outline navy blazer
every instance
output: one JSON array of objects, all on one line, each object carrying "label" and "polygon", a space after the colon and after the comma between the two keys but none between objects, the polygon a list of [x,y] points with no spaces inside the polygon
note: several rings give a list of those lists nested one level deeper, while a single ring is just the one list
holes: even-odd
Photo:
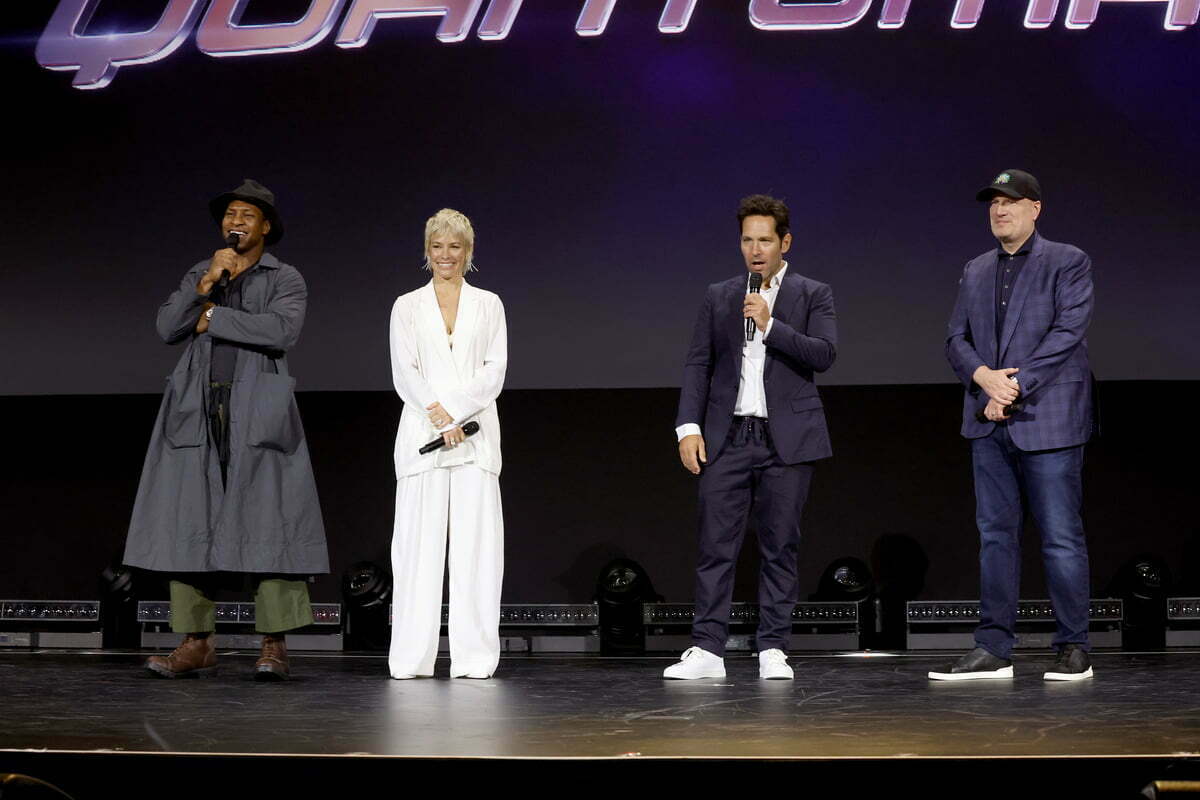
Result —
[{"label": "navy blazer", "polygon": [[[813,376],[830,368],[836,357],[836,320],[830,286],[799,275],[789,268],[783,277],[772,313],[774,322],[765,341],[764,381],[770,434],[778,456],[788,465],[829,457],[831,450],[823,408]],[[697,320],[685,365],[676,426],[695,422],[702,427],[709,464],[719,455],[731,426],[741,377],[745,324],[742,311],[748,275],[744,274],[709,286]]]},{"label": "navy blazer", "polygon": [[965,388],[961,434],[969,439],[990,435],[996,423],[977,421],[976,416],[989,399],[971,377],[981,364],[994,369],[1016,367],[1024,411],[1013,415],[1009,423],[1012,440],[1021,450],[1034,451],[1084,444],[1090,436],[1092,425],[1091,375],[1088,358],[1086,333],[1093,309],[1093,289],[1090,258],[1075,246],[1048,241],[1035,233],[1030,253],[1013,288],[1002,331],[996,332],[996,275],[999,251],[993,249],[969,261],[964,270],[948,329],[946,356]]}]

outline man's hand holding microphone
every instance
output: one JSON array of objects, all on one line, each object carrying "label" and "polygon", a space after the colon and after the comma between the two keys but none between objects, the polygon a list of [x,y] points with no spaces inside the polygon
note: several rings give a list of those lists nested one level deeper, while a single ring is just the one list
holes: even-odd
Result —
[{"label": "man's hand holding microphone", "polygon": [[989,369],[986,365],[980,365],[972,376],[974,381],[989,398],[987,405],[975,415],[979,422],[1001,422],[1013,414],[1023,410],[1023,404],[1017,402],[1021,389],[1015,375],[1020,368]]}]

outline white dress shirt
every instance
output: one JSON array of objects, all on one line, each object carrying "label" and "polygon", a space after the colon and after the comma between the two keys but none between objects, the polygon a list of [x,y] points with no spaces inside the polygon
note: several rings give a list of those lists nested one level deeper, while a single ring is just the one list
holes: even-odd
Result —
[{"label": "white dress shirt", "polygon": [[[763,378],[766,354],[765,338],[769,335],[774,322],[773,315],[762,332],[755,324],[753,339],[743,343],[743,355],[739,385],[734,412],[735,416],[767,417],[767,403]],[[764,287],[759,290],[772,314],[779,287],[789,265],[784,261],[780,269],[772,279],[770,288]],[[686,423],[676,428],[677,440],[682,440],[685,436],[701,434],[700,423]],[[749,290],[749,274],[747,280],[747,294]]]}]

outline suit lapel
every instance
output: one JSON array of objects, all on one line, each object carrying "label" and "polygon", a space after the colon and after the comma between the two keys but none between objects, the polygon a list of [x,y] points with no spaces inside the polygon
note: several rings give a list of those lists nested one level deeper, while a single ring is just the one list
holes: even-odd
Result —
[{"label": "suit lapel", "polygon": [[995,290],[998,265],[998,254],[993,250],[987,267],[982,271],[980,279],[981,283],[977,296],[981,305],[980,315],[982,323],[979,327],[979,336],[974,343],[978,352],[982,351],[989,364],[998,364],[996,321],[997,323]]},{"label": "suit lapel", "polygon": [[[1014,334],[1023,307],[1035,279],[1034,274],[1040,269],[1042,249],[1040,239],[1035,239],[1031,251],[1023,268],[1021,269],[1009,300],[997,355],[997,369],[1003,367],[1000,362]],[[995,284],[995,278],[993,274],[993,287]]]},{"label": "suit lapel", "polygon": [[478,323],[479,313],[478,292],[464,280],[460,295],[453,335],[456,345],[453,349],[453,355],[460,379],[465,382],[472,374],[471,366],[472,354],[471,344]]},{"label": "suit lapel", "polygon": [[[790,265],[779,286],[771,316],[779,321],[790,325],[792,316],[791,312],[800,298],[799,279],[792,276],[792,269]],[[770,347],[765,350],[764,377],[768,375],[775,360]]]},{"label": "suit lapel", "polygon": [[740,377],[745,335],[744,320],[741,310],[745,293],[746,279],[742,277],[730,281],[726,289],[724,306],[727,314],[734,317],[721,327],[727,328],[727,341],[732,351],[735,367],[735,374]]},{"label": "suit lapel", "polygon": [[431,281],[422,293],[420,305],[422,325],[433,339],[433,346],[438,352],[440,357],[448,362],[452,362],[453,358],[445,330],[445,324],[440,311],[435,289]]}]

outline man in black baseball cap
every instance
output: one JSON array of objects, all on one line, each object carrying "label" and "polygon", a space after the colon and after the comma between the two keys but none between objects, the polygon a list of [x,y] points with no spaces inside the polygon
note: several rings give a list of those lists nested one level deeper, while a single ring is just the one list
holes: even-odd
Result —
[{"label": "man in black baseball cap", "polygon": [[170,574],[171,629],[186,636],[171,655],[151,657],[144,666],[155,675],[167,678],[198,677],[216,670],[214,593],[230,584],[230,576],[249,576],[254,587],[256,630],[262,634],[262,652],[254,673],[257,680],[278,681],[290,676],[284,633],[313,623],[306,578],[329,570],[321,510],[285,355],[298,340],[306,311],[307,287],[299,272],[264,249],[282,238],[284,227],[272,191],[248,178],[238,188],[215,197],[208,206],[226,244],[190,269],[158,312],[157,330],[166,343],[186,346],[169,380],[144,465],[126,544],[125,564]]},{"label": "man in black baseball cap", "polygon": [[1003,195],[1015,199],[1024,198],[1041,203],[1041,189],[1038,180],[1031,174],[1025,171],[1017,169],[1008,169],[998,174],[991,184],[981,189],[975,196],[978,201],[987,201],[997,194]]},{"label": "man in black baseball cap", "polygon": [[1043,239],[1035,228],[1042,209],[1040,185],[1031,173],[1011,168],[1000,173],[975,197],[988,205],[989,224],[998,246],[969,261],[963,272],[945,343],[947,358],[965,388],[961,434],[971,442],[980,544],[980,621],[975,633],[975,648],[945,670],[928,673],[933,680],[1011,679],[1021,567],[1020,538],[1025,510],[1030,512],[1042,535],[1043,563],[1057,626],[1052,645],[1059,651],[1055,663],[1042,675],[1046,681],[1075,681],[1093,676],[1088,651],[1089,579],[1088,553],[1081,517],[1083,448],[1092,431],[1091,383],[1086,334],[1094,305],[1090,259],[1080,248]]}]

